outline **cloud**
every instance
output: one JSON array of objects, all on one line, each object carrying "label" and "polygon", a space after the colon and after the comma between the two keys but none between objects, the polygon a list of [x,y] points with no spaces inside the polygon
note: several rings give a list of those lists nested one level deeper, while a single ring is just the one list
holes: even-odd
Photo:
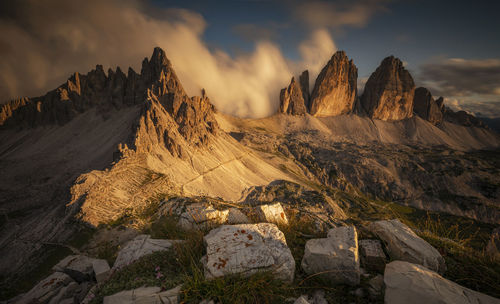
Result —
[{"label": "cloud", "polygon": [[476,94],[481,95],[500,96],[500,59],[489,59],[473,60],[458,58],[449,58],[439,62],[426,64],[420,67],[420,71],[419,78],[428,85],[433,88],[437,94],[448,96],[466,96]]},{"label": "cloud", "polygon": [[345,26],[358,27],[362,27],[366,25],[373,15],[377,13],[386,11],[388,10],[386,6],[391,0],[370,0],[344,1],[304,1],[295,6],[294,12],[296,17],[311,27],[316,28],[325,28],[338,29]]},{"label": "cloud", "polygon": [[233,57],[223,51],[207,47],[202,37],[207,25],[202,16],[194,12],[182,9],[164,9],[152,6],[150,2],[135,0],[92,0],[79,2],[60,0],[23,0],[0,4],[0,93],[0,101],[21,96],[40,95],[62,83],[75,71],[85,73],[98,64],[111,67],[121,66],[122,70],[130,66],[139,71],[142,58],[149,56],[156,45],[165,50],[187,92],[192,95],[198,95],[204,87],[212,101],[221,112],[246,117],[262,117],[272,114],[278,106],[279,90],[288,84],[292,75],[296,75],[305,68],[309,68],[313,79],[335,50],[335,45],[327,31],[319,29],[312,32],[308,42],[299,46],[300,59],[295,61],[286,59],[277,45],[269,41],[256,42],[254,52]]},{"label": "cloud", "polygon": [[247,23],[245,24],[239,24],[233,27],[232,31],[244,39],[252,42],[254,41],[271,40],[275,38],[277,34],[275,30],[268,26],[261,26],[254,24]]}]

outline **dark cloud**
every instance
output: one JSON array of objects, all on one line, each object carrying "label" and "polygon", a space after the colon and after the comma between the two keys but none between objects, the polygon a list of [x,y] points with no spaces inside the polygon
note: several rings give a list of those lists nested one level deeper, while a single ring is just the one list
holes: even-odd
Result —
[{"label": "dark cloud", "polygon": [[430,87],[436,95],[451,96],[487,95],[500,97],[500,59],[492,59],[472,60],[457,58],[454,58],[435,63],[429,63],[420,67],[420,71],[419,78]]},{"label": "dark cloud", "polygon": [[472,114],[476,116],[482,117],[495,118],[500,118],[500,101],[472,101],[453,98],[445,98],[445,105],[449,107],[453,110],[456,111],[462,110]]},{"label": "dark cloud", "polygon": [[262,26],[254,24],[239,24],[233,27],[233,32],[241,37],[246,40],[251,42],[265,40],[272,40],[276,37],[277,33],[275,29],[273,29],[268,26]]},{"label": "dark cloud", "polygon": [[387,11],[387,5],[392,0],[375,0],[341,1],[302,1],[295,5],[294,12],[295,16],[309,26],[315,28],[323,28],[338,29],[345,26],[358,27],[364,27],[372,17],[376,13]]}]

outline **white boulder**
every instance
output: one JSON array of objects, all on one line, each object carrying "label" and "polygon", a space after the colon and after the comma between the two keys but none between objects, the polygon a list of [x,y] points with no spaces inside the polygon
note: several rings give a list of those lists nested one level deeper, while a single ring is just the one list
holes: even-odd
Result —
[{"label": "white boulder", "polygon": [[266,223],[253,224],[225,225],[211,231],[204,238],[207,248],[207,254],[204,260],[205,268],[205,278],[211,278],[238,273],[251,274],[261,270],[271,270],[275,272],[276,277],[288,281],[292,281],[294,277],[295,266],[295,262],[286,242],[284,235],[274,224]]},{"label": "white boulder", "polygon": [[223,224],[227,222],[229,214],[229,210],[217,210],[210,206],[201,203],[191,204],[192,205],[187,206],[186,211],[181,214],[178,225],[183,229],[188,230],[200,228],[205,228],[209,227]]},{"label": "white boulder", "polygon": [[319,239],[312,239],[308,241],[305,246],[305,250],[301,265],[305,272],[310,275],[319,274],[323,277],[335,283],[343,283],[353,285],[358,285],[360,281],[360,272],[357,233],[355,227],[351,226],[346,226],[334,228],[329,230],[327,238]]},{"label": "white boulder", "polygon": [[393,260],[402,260],[422,265],[430,269],[443,274],[446,268],[444,259],[437,250],[424,240],[418,236],[407,226],[396,219],[394,220],[388,220],[373,222],[368,228],[381,239],[385,242],[388,253]]},{"label": "white boulder", "polygon": [[385,304],[397,304],[401,303],[410,304],[419,304],[423,303],[430,304],[487,304],[500,303],[500,300],[489,296],[466,288],[444,278],[438,274],[420,265],[410,263],[403,261],[395,261],[386,265],[384,276],[385,290]]},{"label": "white boulder", "polygon": [[75,272],[80,274],[80,278],[82,275],[87,276],[87,280],[91,278],[94,274],[97,282],[102,282],[108,279],[110,271],[109,263],[105,260],[92,258],[82,255],[71,255],[66,257],[58,263],[52,268],[55,271],[64,272],[70,275],[75,275]]},{"label": "white boulder", "polygon": [[130,264],[138,259],[143,256],[158,251],[163,251],[171,249],[173,245],[174,241],[161,239],[153,239],[148,235],[139,235],[127,243],[118,253],[117,258],[113,266],[112,270],[114,271],[123,267]]},{"label": "white boulder", "polygon": [[256,212],[259,219],[264,222],[279,224],[286,225],[288,224],[288,220],[286,215],[281,204],[279,202],[274,204],[261,205],[256,207]]}]

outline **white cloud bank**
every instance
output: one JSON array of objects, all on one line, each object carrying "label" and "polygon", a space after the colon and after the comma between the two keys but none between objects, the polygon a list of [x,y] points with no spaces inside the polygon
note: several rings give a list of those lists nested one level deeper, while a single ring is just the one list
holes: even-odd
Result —
[{"label": "white cloud bank", "polygon": [[299,45],[300,61],[288,61],[278,46],[270,41],[257,41],[254,52],[233,58],[224,51],[209,49],[202,39],[202,35],[207,25],[202,16],[194,12],[180,9],[160,9],[136,0],[92,0],[80,2],[61,0],[22,0],[1,8],[4,12],[0,20],[0,100],[5,101],[15,97],[40,95],[64,82],[69,75],[76,71],[85,73],[99,63],[107,67],[120,66],[123,70],[130,66],[139,72],[142,58],[151,55],[154,46],[160,46],[165,50],[185,88],[190,95],[198,95],[201,88],[205,88],[213,103],[223,112],[244,117],[263,117],[272,114],[278,106],[279,90],[288,84],[292,76],[308,68],[313,80],[337,48],[327,30],[321,29],[314,30],[308,40]]}]

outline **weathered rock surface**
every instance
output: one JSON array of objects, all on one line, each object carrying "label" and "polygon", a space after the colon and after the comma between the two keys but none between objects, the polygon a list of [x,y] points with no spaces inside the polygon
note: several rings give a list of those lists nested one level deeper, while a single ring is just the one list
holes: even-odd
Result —
[{"label": "weathered rock surface", "polygon": [[122,291],[117,293],[113,295],[104,297],[103,302],[105,304],[134,304],[138,303],[149,304],[175,304],[179,303],[179,297],[181,290],[182,286],[180,285],[172,289],[162,292],[160,287],[143,287],[131,290]]},{"label": "weathered rock surface", "polygon": [[397,58],[391,56],[384,59],[381,64],[369,78],[365,86],[364,92],[360,101],[360,105],[365,113],[372,118],[387,121],[394,121],[401,120],[412,117],[415,86],[413,79],[408,71],[404,67],[402,62]]},{"label": "weathered rock surface", "polygon": [[407,226],[396,219],[393,220],[372,222],[369,227],[372,232],[385,242],[388,253],[392,259],[402,260],[422,265],[430,269],[443,274],[446,268],[444,259],[437,250],[424,240],[418,236]]},{"label": "weathered rock surface", "polygon": [[437,125],[441,123],[443,119],[443,114],[441,108],[442,102],[439,104],[435,101],[430,92],[426,88],[420,87],[415,90],[413,106],[413,110],[417,115],[433,124]]},{"label": "weathered rock surface", "polygon": [[343,283],[353,285],[359,284],[360,280],[360,274],[357,233],[355,227],[351,226],[332,228],[328,233],[327,238],[321,239],[316,239],[308,240],[305,246],[305,250],[301,265],[305,272],[310,275],[321,273],[322,276],[336,283]]},{"label": "weathered rock surface", "polygon": [[360,240],[359,243],[361,263],[363,267],[369,270],[383,272],[385,268],[386,260],[386,256],[382,248],[381,244],[379,240],[371,240],[368,239],[364,240]]},{"label": "weathered rock surface", "polygon": [[223,276],[229,274],[241,273],[250,275],[260,270],[272,270],[275,274],[277,278],[288,281],[292,281],[294,277],[295,266],[295,262],[286,242],[284,235],[274,224],[266,223],[253,224],[225,225],[211,231],[204,238],[207,248],[207,254],[204,260],[205,274],[205,278],[211,278]]},{"label": "weathered rock surface", "polygon": [[384,276],[384,282],[386,286],[385,293],[385,303],[390,304],[397,304],[401,303],[412,304],[428,303],[451,304],[466,304],[479,303],[483,304],[492,303],[500,303],[500,300],[478,292],[468,289],[446,279],[422,266],[402,261],[395,261],[387,264]]},{"label": "weathered rock surface", "polygon": [[294,115],[304,115],[307,111],[304,100],[303,93],[300,86],[296,81],[294,77],[292,77],[290,85],[286,88],[282,89],[280,93],[280,100],[279,113]]},{"label": "weathered rock surface", "polygon": [[123,267],[130,264],[138,259],[143,256],[157,251],[163,251],[168,250],[172,248],[174,242],[170,240],[158,239],[153,239],[148,235],[139,235],[125,245],[118,253],[117,258],[113,266],[112,270],[114,271]]},{"label": "weathered rock surface", "polygon": [[239,209],[235,208],[231,208],[227,211],[229,211],[227,219],[227,224],[245,224],[250,223],[250,221],[248,217]]},{"label": "weathered rock surface", "polygon": [[279,202],[274,204],[267,204],[261,205],[256,207],[256,212],[259,220],[270,223],[280,224],[287,225],[288,223],[288,219],[285,213],[281,204]]},{"label": "weathered rock surface", "polygon": [[352,60],[349,60],[344,51],[339,51],[334,54],[318,76],[315,83],[314,88],[311,94],[311,98],[309,111],[312,116],[332,116],[344,114],[352,112],[357,96],[357,69]]},{"label": "weathered rock surface", "polygon": [[306,110],[310,108],[310,98],[309,79],[309,74],[308,70],[304,70],[306,71],[303,71],[299,78],[300,87],[302,92],[302,94],[306,108]]},{"label": "weathered rock surface", "polygon": [[[70,276],[61,272],[54,272],[53,274],[41,281],[36,285],[29,291],[18,301],[16,303],[22,304],[23,303],[47,303],[53,298],[59,295],[60,291],[61,292],[66,295],[66,287],[73,283],[77,284],[72,280]],[[57,298],[61,299],[62,295]]]},{"label": "weathered rock surface", "polygon": [[187,230],[194,229],[210,227],[226,223],[228,220],[229,210],[215,210],[212,206],[208,206],[201,204],[194,204],[187,206],[186,211],[181,214],[178,225],[182,228]]}]

